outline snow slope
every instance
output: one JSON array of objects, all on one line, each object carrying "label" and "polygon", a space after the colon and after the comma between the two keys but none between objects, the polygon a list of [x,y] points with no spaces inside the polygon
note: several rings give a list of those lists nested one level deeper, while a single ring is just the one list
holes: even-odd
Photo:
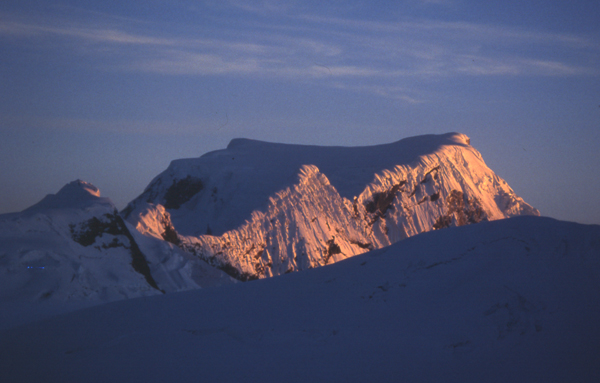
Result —
[{"label": "snow slope", "polygon": [[394,143],[368,147],[328,147],[276,144],[244,139],[233,140],[226,149],[208,153],[199,158],[173,161],[167,170],[155,178],[143,193],[123,211],[124,217],[140,231],[165,240],[167,232],[172,242],[242,280],[267,277],[329,264],[374,249],[383,247],[417,234],[439,228],[523,215],[539,215],[538,211],[526,203],[500,178],[489,168],[464,134],[451,133],[408,138]]},{"label": "snow slope", "polygon": [[146,237],[137,232],[119,216],[112,202],[107,198],[100,197],[100,192],[94,185],[78,180],[65,185],[56,195],[48,195],[43,200],[20,213],[0,215],[0,300],[4,308],[0,317],[14,316],[10,311],[29,308],[35,311],[39,305],[49,308],[59,309],[60,305],[79,308],[79,304],[100,303],[126,298],[160,294],[164,292],[178,291],[229,282],[230,278],[223,273],[192,257],[170,244],[152,237]]},{"label": "snow slope", "polygon": [[326,267],[248,283],[111,303],[0,332],[0,367],[3,382],[43,381],[48,382],[165,382],[241,382],[246,381],[283,382],[600,382],[600,250],[600,226],[575,224],[538,217],[518,217],[431,232]]}]

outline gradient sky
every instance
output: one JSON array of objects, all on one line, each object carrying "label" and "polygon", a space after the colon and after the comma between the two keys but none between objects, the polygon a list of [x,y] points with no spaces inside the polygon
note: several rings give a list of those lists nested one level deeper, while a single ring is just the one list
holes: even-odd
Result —
[{"label": "gradient sky", "polygon": [[543,215],[576,222],[600,224],[600,2],[585,0],[480,1],[476,0],[326,1],[287,0],[125,1],[10,0],[0,2],[0,213],[22,210],[77,178],[93,183],[121,209],[174,159],[194,157],[225,147],[232,138],[241,137],[288,143],[353,146],[386,143],[415,135],[456,131],[467,134],[488,165]]}]

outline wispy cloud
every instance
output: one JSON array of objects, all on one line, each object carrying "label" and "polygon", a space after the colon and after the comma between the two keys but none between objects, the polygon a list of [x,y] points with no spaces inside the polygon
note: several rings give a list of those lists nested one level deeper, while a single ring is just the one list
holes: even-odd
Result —
[{"label": "wispy cloud", "polygon": [[129,69],[138,69],[147,72],[174,75],[208,75],[231,74],[240,75],[259,72],[263,69],[256,60],[250,57],[233,59],[229,60],[217,54],[185,52],[174,50],[164,52],[166,57],[160,58],[154,58],[150,60],[142,60],[131,65]]},{"label": "wispy cloud", "polygon": [[379,84],[379,85],[372,84],[366,85],[342,83],[343,82],[336,82],[332,85],[336,88],[347,90],[359,93],[365,93],[372,94],[388,98],[402,101],[411,104],[420,104],[426,102],[426,99],[422,96],[411,95],[416,92],[404,87],[387,84],[383,85]]},{"label": "wispy cloud", "polygon": [[386,35],[396,35],[400,34],[416,40],[425,39],[435,42],[450,41],[457,39],[456,44],[477,42],[484,43],[500,43],[508,45],[541,43],[554,46],[565,44],[573,48],[599,47],[598,43],[589,38],[571,34],[534,31],[516,27],[490,24],[482,24],[467,22],[454,22],[434,20],[421,20],[390,22],[384,22],[309,15],[300,15],[299,18],[322,26],[328,25],[345,27],[354,33],[382,33]]},{"label": "wispy cloud", "polygon": [[[199,33],[196,29],[183,27],[172,33],[163,24],[160,29],[146,23],[121,23],[97,21],[89,24],[68,22],[50,19],[34,23],[4,15],[0,21],[0,38],[31,42],[51,40],[79,54],[98,54],[111,69],[170,75],[196,75],[211,76],[228,75],[286,79],[312,79],[338,88],[345,81],[350,88],[414,103],[420,100],[401,91],[405,78],[446,78],[454,76],[563,76],[598,75],[597,60],[600,50],[597,43],[583,36],[535,31],[499,25],[484,25],[475,23],[420,20],[397,22],[378,22],[345,18],[304,15],[287,16],[284,20],[264,18],[259,21],[242,21],[227,27],[218,24],[209,34]],[[260,1],[251,3],[230,0],[229,4],[245,12],[282,11],[280,2]],[[352,82],[361,78],[361,85]]]}]

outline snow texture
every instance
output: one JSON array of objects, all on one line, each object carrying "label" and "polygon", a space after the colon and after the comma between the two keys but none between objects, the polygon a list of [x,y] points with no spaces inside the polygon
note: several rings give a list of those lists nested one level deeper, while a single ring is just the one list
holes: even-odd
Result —
[{"label": "snow texture", "polygon": [[172,244],[139,233],[119,216],[115,207],[109,199],[100,197],[100,191],[91,184],[78,180],[65,186],[55,195],[48,195],[42,201],[20,213],[0,215],[0,300],[4,308],[0,314],[1,319],[19,321],[48,309],[52,312],[71,309],[115,300],[173,292],[231,282],[231,278],[222,272],[187,254]]},{"label": "snow texture", "polygon": [[259,281],[110,303],[0,332],[0,368],[3,382],[199,382],[310,382],[600,382],[600,305],[600,226],[561,222],[546,218],[525,216],[429,232],[329,266]]},{"label": "snow texture", "polygon": [[409,138],[389,144],[366,147],[327,147],[279,144],[243,139],[234,139],[226,149],[209,153],[199,158],[173,161],[168,169],[154,179],[141,196],[131,202],[123,212],[124,217],[141,232],[163,239],[167,236],[185,251],[196,255],[240,280],[263,278],[330,264],[370,250],[384,247],[403,239],[431,230],[521,215],[539,215],[538,211],[519,198],[507,183],[486,166],[480,154],[471,146],[468,136],[458,133],[449,133],[442,135],[428,135]]}]

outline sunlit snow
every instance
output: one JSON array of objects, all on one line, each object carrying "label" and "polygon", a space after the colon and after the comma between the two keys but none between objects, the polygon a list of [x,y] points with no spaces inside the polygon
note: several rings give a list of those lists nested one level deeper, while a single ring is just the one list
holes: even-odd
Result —
[{"label": "sunlit snow", "polygon": [[364,147],[332,147],[277,144],[244,139],[233,140],[226,149],[206,154],[199,158],[173,161],[168,169],[154,179],[143,193],[123,211],[125,218],[142,232],[161,239],[166,226],[178,234],[177,241],[181,247],[242,280],[268,277],[330,264],[361,253],[386,246],[417,234],[435,229],[526,214],[539,215],[538,211],[518,197],[507,183],[486,166],[479,152],[470,145],[470,140],[465,134],[449,133],[408,138],[389,144]]}]

